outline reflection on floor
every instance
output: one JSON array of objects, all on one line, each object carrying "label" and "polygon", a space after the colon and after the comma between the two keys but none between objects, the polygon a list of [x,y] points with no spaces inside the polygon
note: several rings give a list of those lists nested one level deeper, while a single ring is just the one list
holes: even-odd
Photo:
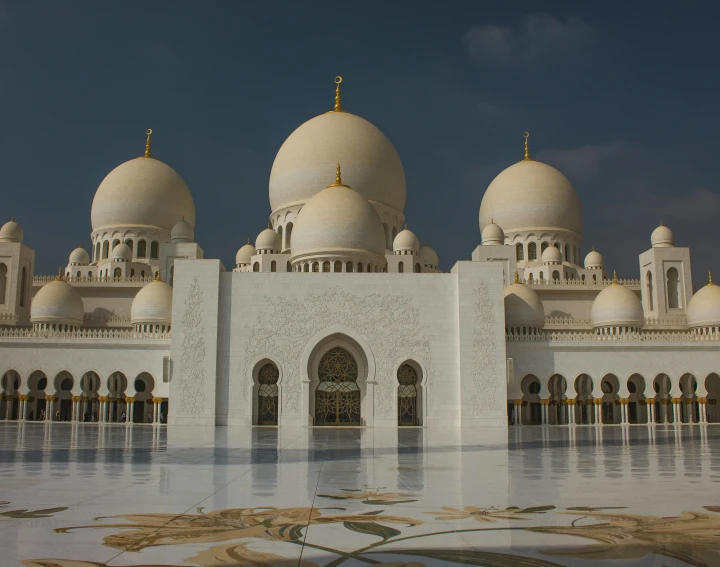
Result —
[{"label": "reflection on floor", "polygon": [[720,426],[546,427],[501,430],[316,428],[312,429],[236,428],[203,429],[51,423],[4,423],[0,425],[0,566],[86,567],[109,565],[296,566],[359,567],[365,565],[468,565],[502,567],[530,567],[616,565],[711,566],[720,564]]}]

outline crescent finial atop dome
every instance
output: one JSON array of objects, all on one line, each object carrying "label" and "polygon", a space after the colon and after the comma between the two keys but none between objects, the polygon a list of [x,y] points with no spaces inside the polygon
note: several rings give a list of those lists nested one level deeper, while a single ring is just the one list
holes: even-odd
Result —
[{"label": "crescent finial atop dome", "polygon": [[62,275],[62,269],[60,266],[58,269],[58,273],[56,279],[56,281],[64,281],[64,279]]},{"label": "crescent finial atop dome", "polygon": [[713,282],[712,278],[712,274],[711,271],[708,271],[708,285],[715,285]]},{"label": "crescent finial atop dome", "polygon": [[524,161],[530,161],[531,159],[529,149],[529,132],[525,131],[523,135],[525,140],[524,141]]},{"label": "crescent finial atop dome", "polygon": [[335,97],[334,112],[342,112],[341,97],[341,92],[340,85],[343,80],[341,76],[336,76],[334,80],[336,86]]},{"label": "crescent finial atop dome", "polygon": [[617,284],[618,282],[616,274],[616,272],[614,269],[613,274],[613,278],[612,282],[613,284]]},{"label": "crescent finial atop dome", "polygon": [[146,141],[144,157],[150,158],[151,157],[151,141],[152,129],[148,128],[146,131],[147,138]]},{"label": "crescent finial atop dome", "polygon": [[156,273],[154,281],[159,282],[163,281],[161,277],[161,270],[159,267]]}]

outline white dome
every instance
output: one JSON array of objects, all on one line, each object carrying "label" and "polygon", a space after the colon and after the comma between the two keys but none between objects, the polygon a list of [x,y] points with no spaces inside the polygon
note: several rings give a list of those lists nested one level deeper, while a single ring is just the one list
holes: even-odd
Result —
[{"label": "white dome", "polygon": [[173,292],[172,287],[163,281],[156,279],[156,280],[144,286],[136,295],[132,303],[131,310],[131,321],[133,325],[142,324],[147,324],[170,325],[172,316],[172,296]]},{"label": "white dome", "polygon": [[562,264],[562,256],[561,252],[557,247],[553,246],[549,246],[542,252],[541,259],[543,264]]},{"label": "white dome", "polygon": [[271,228],[265,228],[258,236],[256,240],[255,247],[256,251],[265,250],[272,252],[279,252],[281,249],[281,236]]},{"label": "white dome", "polygon": [[81,247],[78,247],[72,251],[69,257],[69,265],[89,265],[89,255],[87,251]]},{"label": "white dome", "polygon": [[13,219],[4,224],[0,229],[0,242],[22,242],[24,237],[24,233],[20,225]]},{"label": "white dome", "polygon": [[372,254],[384,259],[385,249],[385,237],[383,224],[377,212],[364,196],[345,185],[337,184],[328,187],[311,198],[300,211],[294,226],[292,236],[292,256],[291,261],[303,256],[328,254],[347,256]]},{"label": "white dome", "polygon": [[424,265],[432,267],[436,269],[439,263],[439,259],[437,254],[433,248],[427,245],[423,245],[420,249],[418,255],[424,262]]},{"label": "white dome", "polygon": [[92,204],[91,219],[93,231],[122,227],[154,227],[169,230],[183,219],[193,228],[195,221],[195,210],[191,193],[182,178],[170,167],[162,162],[150,157],[140,157],[119,165],[106,176],[97,189]]},{"label": "white dome", "polygon": [[489,185],[483,197],[480,209],[480,227],[488,226],[493,218],[503,229],[506,235],[520,231],[537,230],[568,230],[580,235],[582,231],[582,210],[579,198],[569,181],[560,171],[546,164],[533,160],[523,160],[502,171]]},{"label": "white dome", "polygon": [[584,265],[586,269],[602,269],[603,265],[603,259],[602,255],[593,249],[592,251],[587,254],[584,261]]},{"label": "white dome", "polygon": [[481,230],[481,240],[483,245],[503,245],[505,237],[503,229],[498,225],[494,223],[494,219],[491,219],[490,223]]},{"label": "white dome", "polygon": [[545,318],[543,306],[536,292],[529,287],[517,281],[504,289],[504,299],[506,326],[511,327],[517,326],[524,327],[536,327],[541,328],[544,326]]},{"label": "white dome", "polygon": [[272,167],[269,184],[269,195],[272,212],[294,205],[304,203],[328,184],[328,172],[332,172],[338,162],[342,165],[344,181],[368,200],[376,202],[402,212],[405,204],[406,187],[404,171],[399,157],[394,147],[381,131],[365,119],[349,113],[331,111],[309,120],[296,129],[283,144],[277,154]]},{"label": "white dome", "polygon": [[635,293],[620,284],[614,279],[612,284],[601,291],[593,302],[591,309],[591,323],[593,327],[642,327],[644,320],[644,314],[640,300]]},{"label": "white dome", "polygon": [[651,234],[651,243],[652,247],[674,247],[674,236],[672,231],[661,223]]},{"label": "white dome", "polygon": [[256,251],[255,247],[248,242],[247,244],[242,246],[238,251],[236,255],[236,265],[250,264],[252,256],[256,255]]},{"label": "white dome", "polygon": [[31,307],[31,323],[64,324],[77,326],[82,325],[84,318],[84,304],[81,296],[75,288],[60,278],[45,285],[40,289],[32,300]]},{"label": "white dome", "polygon": [[174,225],[171,231],[171,240],[173,243],[192,242],[194,241],[194,230],[192,226],[187,222],[183,219]]},{"label": "white dome", "polygon": [[396,236],[393,242],[393,252],[409,251],[414,253],[418,253],[420,246],[419,241],[415,233],[405,227],[405,229],[401,230]]},{"label": "white dome", "polygon": [[130,262],[132,259],[132,250],[127,244],[123,243],[119,243],[113,248],[111,256],[112,261],[117,261]]},{"label": "white dome", "polygon": [[720,287],[711,282],[696,292],[689,301],[686,315],[687,319],[687,323],[690,328],[705,327],[720,327]]}]

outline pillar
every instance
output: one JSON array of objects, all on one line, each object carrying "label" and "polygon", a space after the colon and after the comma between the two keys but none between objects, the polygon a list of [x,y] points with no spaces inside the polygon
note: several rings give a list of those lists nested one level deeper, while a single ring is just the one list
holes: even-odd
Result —
[{"label": "pillar", "polygon": [[706,400],[706,398],[702,397],[698,397],[697,401],[699,406],[699,423],[704,424],[702,423],[707,423]]},{"label": "pillar", "polygon": [[550,399],[541,399],[541,425],[548,425],[549,421],[549,407]]},{"label": "pillar", "polygon": [[6,421],[10,421],[12,416],[13,396],[9,394],[5,396],[6,403],[5,406],[5,419]]},{"label": "pillar", "polygon": [[595,424],[598,425],[602,425],[602,415],[601,413],[602,399],[596,398],[598,399],[593,399]]},{"label": "pillar", "polygon": [[622,425],[628,425],[628,403],[630,401],[626,398],[622,398],[619,400],[621,412],[621,421],[620,421]]},{"label": "pillar", "polygon": [[694,402],[693,397],[685,399],[685,408],[687,423],[691,424],[694,423]]},{"label": "pillar", "polygon": [[661,399],[660,401],[659,399],[661,416],[662,420],[663,423],[667,423],[668,419],[668,407],[669,403],[670,403],[668,399]]},{"label": "pillar", "polygon": [[680,398],[672,398],[673,410],[673,421],[676,425],[682,423],[681,409],[681,405],[682,399]]},{"label": "pillar", "polygon": [[50,395],[46,395],[45,399],[46,401],[46,408],[45,421],[52,421],[54,418],[54,396]]},{"label": "pillar", "polygon": [[576,413],[575,411],[576,401],[577,400],[573,399],[566,400],[568,415],[568,425],[576,425]]},{"label": "pillar", "polygon": [[107,396],[100,396],[99,399],[99,407],[98,420],[103,423],[106,421],[105,412],[107,400]]},{"label": "pillar", "polygon": [[[513,414],[513,424],[518,426],[522,425],[522,399],[514,399],[512,401],[514,409]],[[155,404],[155,414],[159,413],[159,404]],[[158,414],[154,418],[154,422],[158,422]],[[155,402],[155,399],[152,400]]]},{"label": "pillar", "polygon": [[125,397],[126,407],[126,411],[125,409],[126,417],[126,424],[130,426],[133,422],[134,403],[135,399],[134,397]]}]

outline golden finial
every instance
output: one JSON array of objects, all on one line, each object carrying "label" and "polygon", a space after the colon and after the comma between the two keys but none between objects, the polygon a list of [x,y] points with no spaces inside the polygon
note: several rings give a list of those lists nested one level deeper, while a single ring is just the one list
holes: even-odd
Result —
[{"label": "golden finial", "polygon": [[62,275],[62,269],[60,266],[58,269],[58,273],[56,279],[56,281],[64,281],[64,279]]},{"label": "golden finial", "polygon": [[404,229],[407,230],[408,228],[408,226],[406,222],[404,225]]},{"label": "golden finial", "polygon": [[146,134],[147,136],[145,150],[144,157],[148,157],[147,158],[151,157],[151,136],[153,132],[150,128],[146,130]]},{"label": "golden finial", "polygon": [[708,271],[708,285],[715,285],[713,282],[712,278],[712,274],[711,271]]},{"label": "golden finial", "polygon": [[157,271],[156,270],[155,280],[153,281],[159,282],[163,281],[161,278],[161,271],[159,267]]},{"label": "golden finial", "polygon": [[248,236],[246,244],[248,245],[250,244],[250,240]]},{"label": "golden finial", "polygon": [[336,176],[335,185],[342,185],[341,171],[341,167],[339,163],[336,166]]},{"label": "golden finial", "polygon": [[519,283],[519,275],[517,271],[515,271],[514,279],[514,283]]},{"label": "golden finial", "polygon": [[531,160],[529,149],[529,132],[524,132],[523,135],[525,140],[524,143],[524,160],[527,161]]},{"label": "golden finial", "polygon": [[340,85],[343,80],[341,76],[336,76],[334,80],[336,87],[335,97],[334,112],[342,112],[341,98],[341,94]]},{"label": "golden finial", "polygon": [[618,282],[616,274],[616,272],[614,269],[613,274],[613,278],[612,282],[613,284],[617,284]]}]

